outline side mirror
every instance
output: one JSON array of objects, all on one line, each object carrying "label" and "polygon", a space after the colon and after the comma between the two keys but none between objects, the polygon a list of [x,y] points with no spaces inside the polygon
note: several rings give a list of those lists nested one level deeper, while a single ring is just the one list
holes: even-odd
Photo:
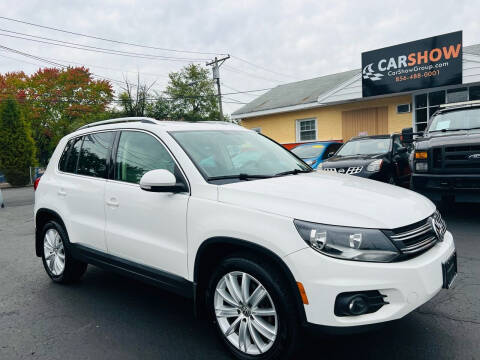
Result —
[{"label": "side mirror", "polygon": [[140,181],[140,187],[142,190],[154,192],[176,192],[185,191],[186,189],[183,184],[177,185],[175,176],[171,172],[167,170],[161,169],[156,169],[148,172],[143,175]]},{"label": "side mirror", "polygon": [[335,153],[333,150],[332,152],[330,152],[328,153],[327,158],[333,157]]},{"label": "side mirror", "polygon": [[409,144],[413,143],[413,128],[404,128],[402,131],[402,141],[407,144]]}]

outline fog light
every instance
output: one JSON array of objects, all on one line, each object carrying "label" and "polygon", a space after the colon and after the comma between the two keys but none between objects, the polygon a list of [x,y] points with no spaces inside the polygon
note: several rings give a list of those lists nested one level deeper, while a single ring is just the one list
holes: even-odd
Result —
[{"label": "fog light", "polygon": [[348,305],[349,312],[353,315],[360,315],[364,314],[368,311],[368,307],[369,307],[368,303],[364,296],[358,295],[351,299]]},{"label": "fog light", "polygon": [[389,303],[385,300],[386,296],[382,294],[377,290],[371,290],[369,291],[347,292],[339,294],[336,299],[334,309],[335,316],[345,317],[343,316],[357,316],[376,312],[382,307]]}]

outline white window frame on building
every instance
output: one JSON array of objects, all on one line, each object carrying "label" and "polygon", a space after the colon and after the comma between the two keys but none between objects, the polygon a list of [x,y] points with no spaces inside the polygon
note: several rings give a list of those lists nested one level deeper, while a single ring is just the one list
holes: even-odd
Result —
[{"label": "white window frame on building", "polygon": [[431,116],[439,109],[441,104],[459,102],[473,100],[480,100],[480,83],[474,83],[470,84],[458,85],[432,89],[427,89],[415,92],[412,94],[413,112],[413,125],[414,131],[424,131]]},{"label": "white window frame on building", "polygon": [[250,129],[258,133],[261,133],[261,127],[254,127],[256,128],[252,128]]},{"label": "white window frame on building", "polygon": [[[304,119],[297,119],[296,122],[296,142],[302,142],[313,141],[317,140],[318,136],[318,132],[317,119],[315,118],[306,118]],[[314,139],[302,139],[302,132],[310,132],[314,130],[315,131],[315,135]],[[313,121],[314,125],[314,129],[301,129],[302,125],[302,123],[311,122]]]}]

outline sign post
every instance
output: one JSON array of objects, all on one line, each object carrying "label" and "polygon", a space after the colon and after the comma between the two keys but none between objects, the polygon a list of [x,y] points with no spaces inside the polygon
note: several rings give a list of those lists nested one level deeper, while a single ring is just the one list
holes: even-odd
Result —
[{"label": "sign post", "polygon": [[362,92],[364,97],[410,91],[427,88],[458,84],[462,84],[462,31],[451,33],[415,41],[362,53]]}]

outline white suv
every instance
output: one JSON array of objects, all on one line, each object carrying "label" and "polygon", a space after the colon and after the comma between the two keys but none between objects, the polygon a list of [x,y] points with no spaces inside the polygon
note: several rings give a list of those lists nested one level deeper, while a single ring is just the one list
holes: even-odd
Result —
[{"label": "white suv", "polygon": [[432,202],[413,192],[390,185],[342,174],[316,172],[294,155],[273,141],[253,131],[227,123],[196,123],[159,121],[146,118],[129,118],[104,121],[85,126],[61,140],[36,190],[35,204],[36,252],[52,280],[63,284],[78,280],[90,263],[153,283],[194,299],[196,312],[212,318],[222,340],[238,359],[290,358],[300,338],[300,330],[309,324],[337,330],[379,323],[401,318],[433,297],[443,287],[448,289],[456,274],[456,256],[453,238]]}]

